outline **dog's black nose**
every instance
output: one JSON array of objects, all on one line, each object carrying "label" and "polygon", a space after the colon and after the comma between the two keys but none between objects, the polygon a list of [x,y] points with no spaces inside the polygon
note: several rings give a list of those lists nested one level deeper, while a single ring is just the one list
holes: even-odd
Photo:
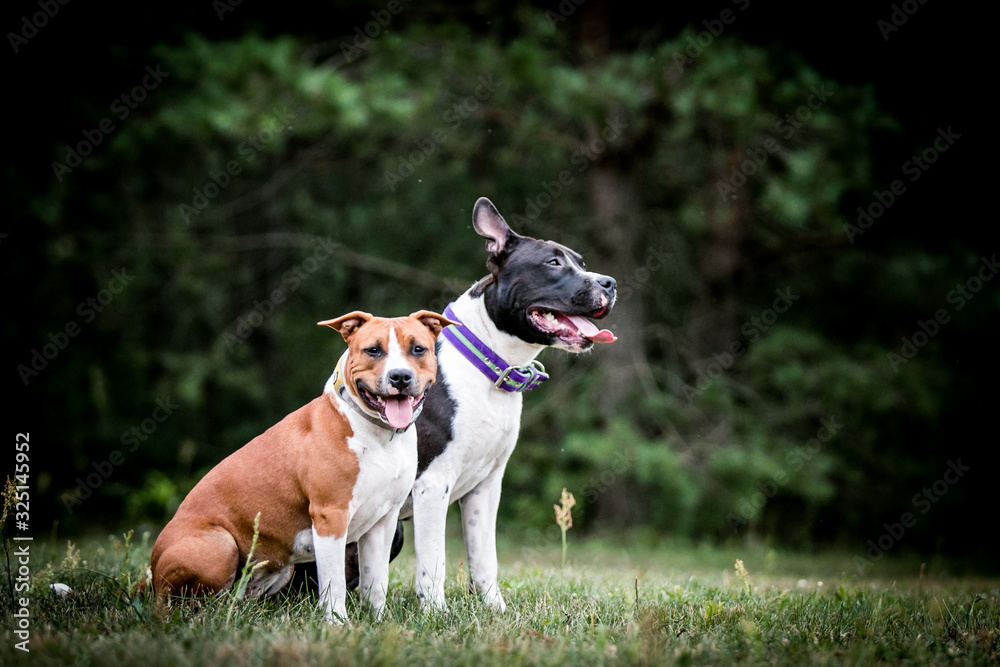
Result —
[{"label": "dog's black nose", "polygon": [[389,383],[396,389],[401,391],[409,387],[413,381],[413,373],[407,369],[394,369],[389,372],[388,377]]},{"label": "dog's black nose", "polygon": [[599,285],[606,290],[612,290],[616,289],[616,280],[609,276],[600,275],[597,281]]}]

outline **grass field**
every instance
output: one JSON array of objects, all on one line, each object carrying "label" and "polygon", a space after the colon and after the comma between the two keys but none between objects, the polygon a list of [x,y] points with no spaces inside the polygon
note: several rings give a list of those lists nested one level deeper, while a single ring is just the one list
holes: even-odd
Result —
[{"label": "grass field", "polygon": [[[452,535],[449,544],[448,614],[422,613],[412,589],[413,559],[410,544],[392,565],[387,619],[376,625],[352,596],[347,607],[352,620],[346,627],[327,626],[308,595],[286,593],[264,601],[215,599],[200,607],[157,612],[146,599],[131,599],[124,592],[145,573],[152,539],[134,537],[127,549],[122,537],[83,542],[67,558],[67,547],[34,543],[31,563],[34,585],[29,594],[28,654],[20,650],[6,569],[3,577],[4,641],[0,649],[0,665],[289,665],[308,664],[360,665],[655,664],[705,665],[726,664],[881,664],[986,665],[1000,662],[1000,580],[949,575],[942,564],[928,563],[921,576],[921,562],[879,560],[860,577],[850,554],[798,555],[776,552],[762,546],[729,549],[676,545],[647,538],[579,539],[570,530],[568,566],[561,568],[559,543],[528,550],[511,538],[501,543],[501,574],[508,611],[495,616],[467,591],[461,544]],[[74,593],[64,598],[47,591],[51,580],[70,584]],[[736,570],[737,558],[745,565],[745,576]]]}]

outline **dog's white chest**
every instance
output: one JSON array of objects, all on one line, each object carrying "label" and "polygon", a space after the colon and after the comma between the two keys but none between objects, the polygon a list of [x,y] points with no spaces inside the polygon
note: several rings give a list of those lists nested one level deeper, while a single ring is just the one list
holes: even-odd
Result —
[{"label": "dog's white chest", "polygon": [[506,393],[484,382],[477,372],[452,346],[445,346],[439,353],[440,364],[446,369],[449,391],[456,399],[456,411],[453,423],[453,439],[437,464],[448,469],[454,482],[449,493],[451,499],[456,500],[472,489],[497,467],[505,465],[513,451],[519,432],[523,401],[522,393]]},{"label": "dog's white chest", "polygon": [[348,439],[348,447],[358,456],[359,472],[349,505],[350,519],[348,530],[348,542],[352,542],[365,533],[379,520],[397,510],[410,493],[417,466],[416,429],[412,427],[405,432],[393,435],[389,441],[373,442],[369,439],[354,437]]}]

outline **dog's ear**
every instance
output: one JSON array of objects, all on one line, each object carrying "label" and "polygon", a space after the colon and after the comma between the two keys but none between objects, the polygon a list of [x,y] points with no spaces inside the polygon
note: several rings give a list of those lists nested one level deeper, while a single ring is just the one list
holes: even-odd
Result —
[{"label": "dog's ear", "polygon": [[340,332],[345,341],[364,324],[373,318],[373,315],[362,311],[355,311],[334,319],[318,322],[317,324],[323,326],[328,326]]},{"label": "dog's ear", "polygon": [[460,323],[451,320],[440,314],[431,311],[421,310],[411,314],[408,316],[421,322],[425,326],[437,337],[446,326]]},{"label": "dog's ear", "polygon": [[500,256],[505,250],[511,249],[512,241],[517,238],[517,234],[510,229],[506,222],[489,199],[482,197],[476,201],[473,212],[473,225],[476,232],[487,239],[486,248],[492,257]]}]

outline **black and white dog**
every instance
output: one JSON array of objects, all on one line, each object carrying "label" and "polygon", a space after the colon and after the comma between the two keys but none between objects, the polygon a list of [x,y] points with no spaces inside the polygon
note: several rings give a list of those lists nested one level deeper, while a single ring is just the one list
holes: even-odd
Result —
[{"label": "black and white dog", "polygon": [[413,516],[416,563],[416,592],[424,607],[445,608],[445,528],[448,506],[457,499],[460,503],[471,582],[489,607],[502,612],[507,607],[497,583],[496,522],[503,474],[518,437],[524,390],[532,389],[547,377],[535,357],[546,347],[558,347],[574,354],[616,339],[610,331],[598,329],[588,318],[601,319],[611,311],[616,299],[616,281],[608,276],[588,271],[580,255],[566,246],[515,234],[489,200],[481,197],[474,206],[473,221],[476,232],[487,239],[489,274],[461,296],[446,310],[447,316],[462,323],[446,329],[437,343],[438,379],[425,398],[423,413],[416,423],[418,438],[418,472],[411,496],[401,510],[400,519]]}]

